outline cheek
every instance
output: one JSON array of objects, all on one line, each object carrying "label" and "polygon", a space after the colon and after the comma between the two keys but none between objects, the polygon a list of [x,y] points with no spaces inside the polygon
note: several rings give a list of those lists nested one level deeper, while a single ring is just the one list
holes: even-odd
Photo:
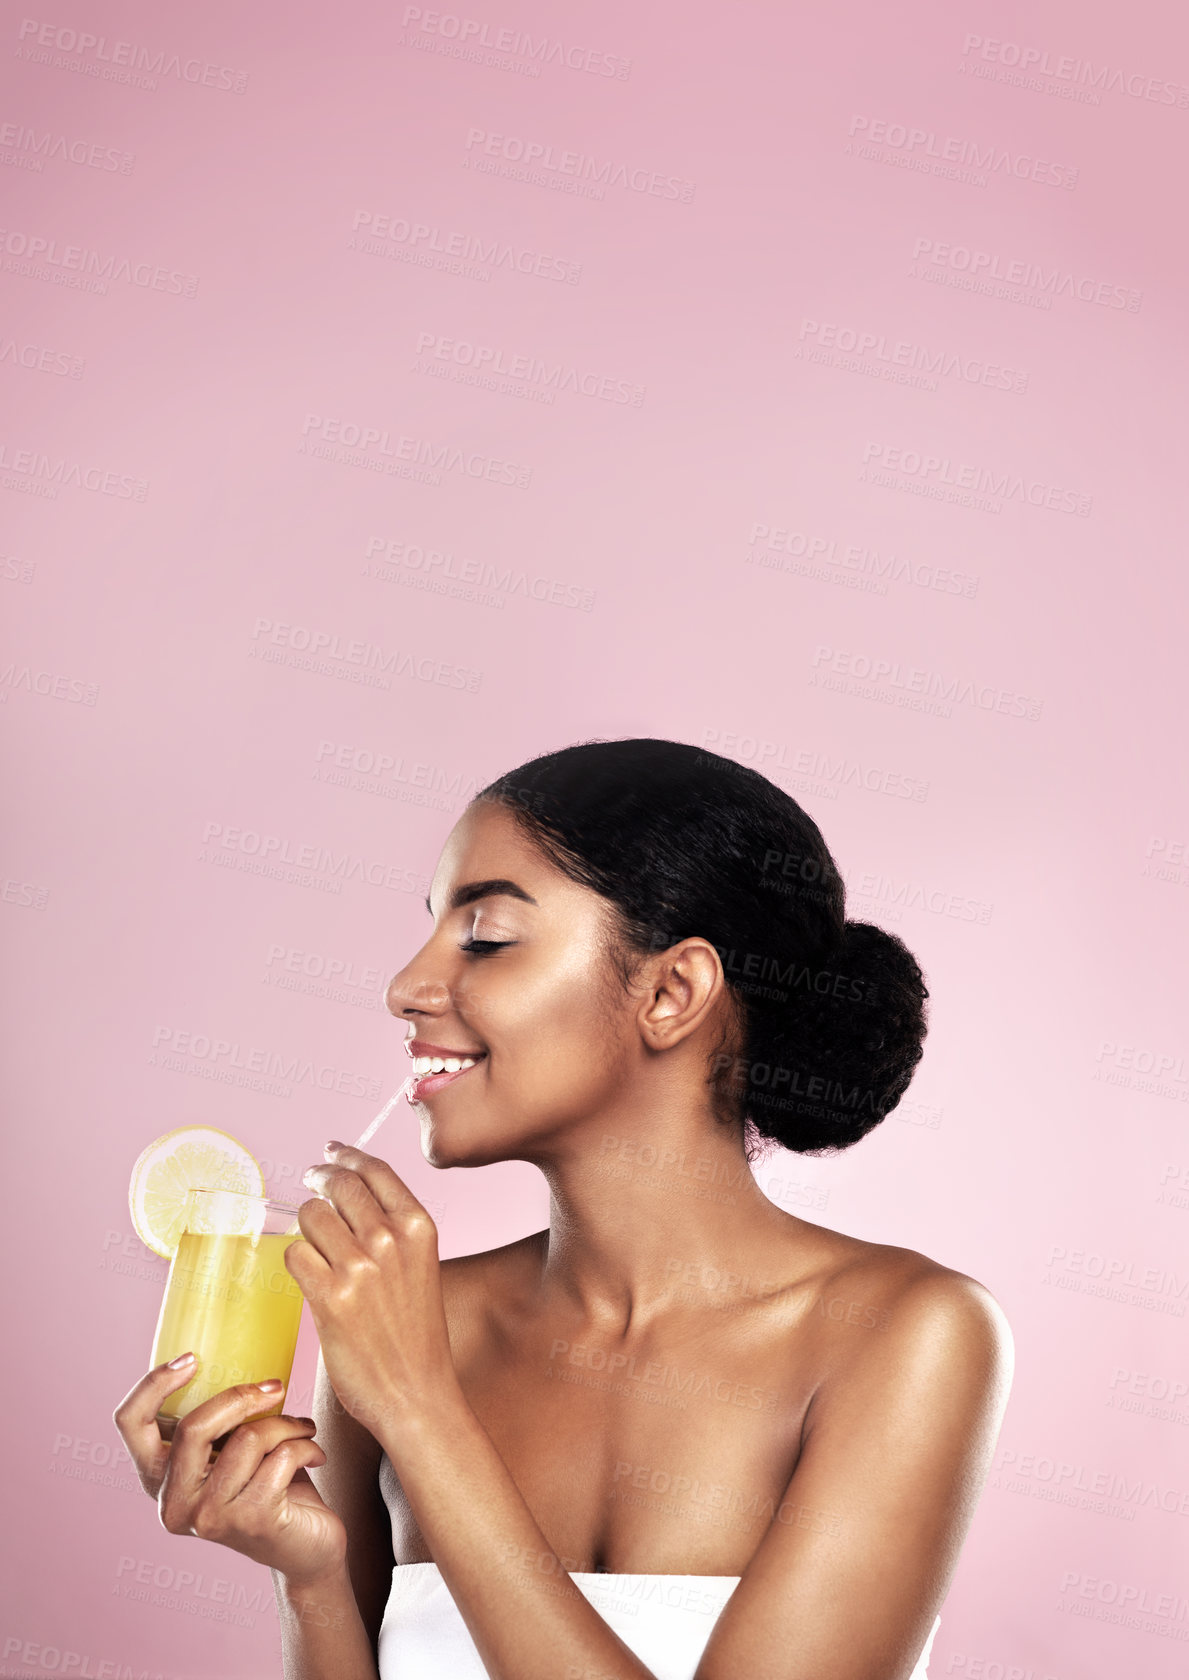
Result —
[{"label": "cheek", "polygon": [[[513,1072],[519,1087],[536,1092],[574,1090],[600,1084],[616,1074],[623,1055],[622,1002],[609,995],[605,977],[589,958],[572,953],[547,964],[531,975],[507,976],[510,983],[502,989],[498,1024],[492,1009],[492,1050],[502,1050],[504,1067]],[[493,1060],[493,1075],[499,1075],[498,1054]]]}]

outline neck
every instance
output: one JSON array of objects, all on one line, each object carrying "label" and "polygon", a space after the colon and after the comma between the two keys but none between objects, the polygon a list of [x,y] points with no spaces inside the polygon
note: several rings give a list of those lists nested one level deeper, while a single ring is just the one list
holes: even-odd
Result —
[{"label": "neck", "polygon": [[567,1151],[537,1161],[551,1190],[550,1227],[544,1238],[538,1297],[543,1310],[576,1319],[611,1338],[643,1331],[669,1310],[724,1303],[735,1296],[764,1294],[777,1288],[773,1255],[776,1237],[787,1243],[801,1222],[775,1206],[756,1185],[738,1127],[728,1130],[708,1113],[651,1110],[645,1122],[638,1113],[613,1118],[604,1114],[567,1140]]}]

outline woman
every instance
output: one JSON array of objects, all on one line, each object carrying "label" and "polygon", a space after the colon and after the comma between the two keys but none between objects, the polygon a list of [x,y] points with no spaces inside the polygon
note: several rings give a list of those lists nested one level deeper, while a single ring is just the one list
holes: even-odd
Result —
[{"label": "woman", "polygon": [[773,1144],[812,1155],[853,1146],[896,1106],[922,1053],[927,993],[919,967],[898,937],[844,917],[844,886],[817,827],[789,796],[756,772],[679,742],[640,739],[589,742],[535,759],[480,791],[446,840],[427,902],[434,930],[387,990],[413,1057],[453,1057],[413,1089],[425,1159],[438,1168],[531,1160],[550,1185],[550,1226],[503,1247],[439,1263],[431,1218],[385,1162],[329,1144],[286,1261],[311,1306],[321,1344],[314,1416],[246,1420],[263,1405],[259,1388],[230,1389],[194,1409],[166,1446],[154,1420],[160,1400],[186,1381],[186,1367],[151,1371],[120,1404],[115,1419],[168,1531],[216,1540],[274,1569],[288,1680],[839,1680],[919,1680],[995,1444],[1011,1380],[1012,1339],[999,1305],[979,1283],[914,1251],[850,1237],[783,1212],[758,1189],[749,1165]]}]

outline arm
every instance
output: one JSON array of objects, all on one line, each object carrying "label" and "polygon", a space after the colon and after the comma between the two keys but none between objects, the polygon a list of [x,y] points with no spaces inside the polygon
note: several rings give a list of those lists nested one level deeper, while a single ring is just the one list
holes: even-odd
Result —
[{"label": "arm", "polygon": [[311,1468],[311,1478],[320,1497],[341,1519],[348,1535],[345,1566],[324,1580],[295,1586],[275,1569],[273,1575],[282,1635],[285,1680],[377,1680],[378,1636],[391,1584],[394,1563],[389,1516],[377,1484],[381,1447],[372,1435],[346,1412],[332,1389],[319,1351],[312,1409],[318,1440],[327,1458],[324,1466]]},{"label": "arm", "polygon": [[568,1672],[595,1680],[655,1680],[655,1676],[630,1650],[569,1578],[568,1567],[548,1543],[492,1441],[460,1389],[454,1387],[431,1404],[414,1409],[404,1406],[377,1427],[429,1548],[469,1630],[490,1680],[555,1680]]},{"label": "arm", "polygon": [[[341,1404],[387,1453],[415,1518],[492,1680],[554,1680],[569,1666],[601,1680],[655,1680],[574,1584],[548,1542],[463,1390],[454,1364],[433,1220],[387,1164],[356,1149],[335,1145],[336,1163],[312,1168],[305,1182],[315,1181],[326,1196],[303,1204],[299,1217],[308,1242],[290,1244],[284,1260],[311,1305],[326,1369]],[[356,1671],[324,1666],[322,1645],[318,1645],[318,1666],[294,1671],[287,1680],[356,1680]],[[358,1610],[358,1640],[365,1638]]]},{"label": "arm", "polygon": [[273,1574],[282,1644],[282,1672],[285,1680],[378,1680],[377,1664],[365,1630],[345,1570],[330,1579],[294,1584],[274,1569]]},{"label": "arm", "polygon": [[256,1415],[281,1392],[281,1380],[235,1385],[203,1401],[176,1422],[166,1442],[157,1421],[163,1399],[194,1379],[194,1354],[178,1368],[159,1364],[133,1387],[112,1415],[146,1492],[156,1500],[161,1524],[170,1533],[224,1545],[274,1570],[288,1680],[376,1680],[376,1669],[346,1573],[348,1534],[341,1518],[324,1502],[308,1472],[327,1457],[313,1437],[314,1419],[276,1414]]},{"label": "arm", "polygon": [[814,1394],[800,1457],[774,1521],[712,1631],[694,1680],[732,1680],[745,1673],[759,1680],[908,1680],[944,1599],[991,1462],[1011,1382],[1013,1351],[1010,1329],[994,1298],[976,1281],[954,1272],[921,1274],[898,1293],[887,1329],[863,1330],[868,1341]]}]

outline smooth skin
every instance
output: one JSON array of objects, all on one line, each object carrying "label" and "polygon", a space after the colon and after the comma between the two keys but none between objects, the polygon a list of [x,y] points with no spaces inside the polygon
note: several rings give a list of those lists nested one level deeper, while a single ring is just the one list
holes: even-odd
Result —
[{"label": "smooth skin", "polygon": [[[417,1105],[423,1157],[436,1167],[532,1160],[550,1186],[550,1227],[498,1249],[440,1262],[433,1219],[384,1161],[341,1147],[307,1177],[315,1191],[285,1261],[309,1302],[321,1343],[313,1417],[241,1421],[263,1405],[259,1391],[227,1390],[181,1420],[171,1446],[154,1439],[156,1406],[186,1373],[149,1372],[114,1417],[167,1528],[230,1545],[274,1569],[288,1680],[377,1680],[376,1646],[394,1564],[435,1560],[494,1680],[549,1680],[572,1669],[594,1680],[651,1680],[649,1672],[567,1578],[575,1570],[741,1576],[698,1665],[698,1680],[907,1680],[945,1596],[990,1464],[1012,1378],[1012,1340],[1003,1312],[982,1285],[911,1250],[855,1240],[782,1211],[755,1184],[737,1131],[715,1124],[704,1081],[730,1021],[722,964],[712,944],[694,936],[646,958],[625,995],[607,963],[608,905],[550,865],[503,809],[477,804],[448,836],[431,888],[433,933],[388,988],[388,1009],[424,1042],[487,1052],[476,1067]],[[517,885],[469,895],[466,886],[503,880]]]}]

